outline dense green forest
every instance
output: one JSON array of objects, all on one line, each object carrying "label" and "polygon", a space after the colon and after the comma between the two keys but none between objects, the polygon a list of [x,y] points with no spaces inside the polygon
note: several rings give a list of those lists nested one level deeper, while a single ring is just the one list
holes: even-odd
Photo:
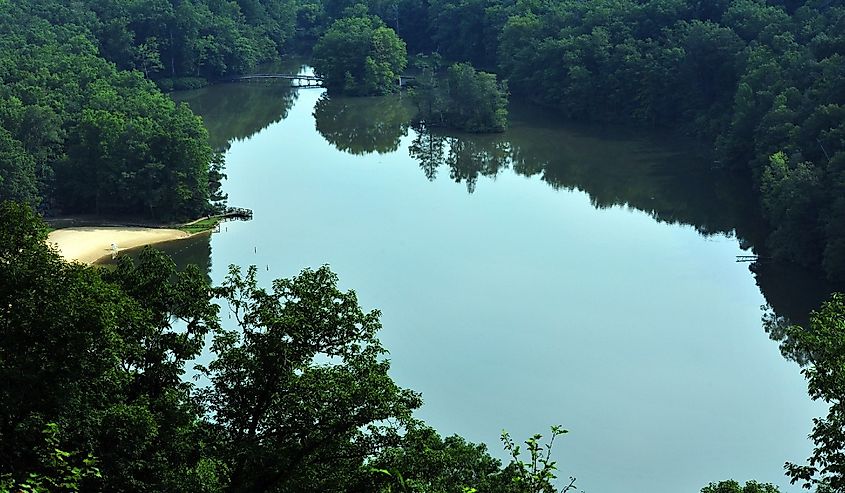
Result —
[{"label": "dense green forest", "polygon": [[187,107],[175,104],[158,89],[194,87],[228,75],[252,71],[258,62],[277,60],[285,43],[294,36],[296,9],[291,2],[272,0],[214,1],[90,1],[29,0],[0,3],[0,83],[0,198],[18,200],[54,214],[133,215],[159,220],[185,219],[210,212],[224,196],[220,190],[222,160],[208,144],[207,131]]},{"label": "dense green forest", "polygon": [[508,102],[507,84],[498,81],[495,74],[478,71],[469,63],[453,63],[441,76],[439,55],[427,57],[421,56],[417,58],[417,65],[421,73],[416,79],[412,93],[418,112],[416,119],[421,125],[429,127],[448,127],[470,132],[481,133],[502,132],[507,128]]},{"label": "dense green forest", "polygon": [[193,1],[149,0],[125,0],[57,2],[53,0],[31,0],[20,3],[32,13],[57,25],[63,25],[90,34],[99,49],[100,55],[124,70],[134,69],[155,80],[164,80],[164,86],[202,83],[183,79],[196,78],[214,79],[230,74],[239,74],[253,69],[257,63],[278,59],[284,45],[294,34],[295,7],[293,3],[285,0]]},{"label": "dense green forest", "polygon": [[502,28],[499,49],[499,66],[514,92],[561,109],[567,115],[578,118],[627,119],[657,125],[676,125],[714,142],[720,165],[749,171],[753,177],[771,230],[767,245],[770,255],[808,265],[822,265],[830,278],[845,278],[844,194],[845,138],[845,66],[843,62],[845,9],[841,4],[826,2],[786,3],[745,1],[723,2],[631,2],[558,2],[551,4],[517,6]]},{"label": "dense green forest", "polygon": [[[184,105],[178,106],[138,71],[121,71],[101,56],[98,41],[84,25],[69,22],[78,17],[85,18],[84,11],[60,8],[60,4],[12,3],[0,3],[0,81],[0,198],[16,200],[54,212],[108,214],[134,214],[160,219],[185,218],[202,214],[210,210],[210,201],[218,199],[222,162],[208,144],[207,133],[200,120]],[[52,20],[51,15],[66,22]]]},{"label": "dense green forest", "polygon": [[[431,100],[429,120],[458,119],[466,129],[504,128],[502,79],[514,96],[551,107],[570,118],[677,127],[713,144],[718,166],[749,176],[770,230],[762,254],[822,269],[832,279],[845,280],[845,6],[829,0],[598,0],[371,0],[362,5],[354,0],[0,0],[0,200],[11,199],[26,205],[3,204],[0,219],[0,490],[97,491],[431,491],[548,492],[550,477],[515,458],[506,465],[458,437],[444,438],[412,418],[421,396],[392,382],[377,336],[379,314],[362,312],[353,292],[342,292],[329,269],[308,270],[265,291],[256,285],[253,271],[233,270],[222,286],[212,287],[196,269],[178,273],[170,259],[151,251],[108,272],[65,263],[44,244],[45,228],[31,209],[68,214],[133,215],[168,221],[209,213],[221,199],[222,159],[209,144],[207,130],[186,105],[175,104],[162,90],[191,87],[247,71],[293,50],[315,50],[315,65],[348,91],[357,94],[385,93],[405,65],[405,53],[437,53],[454,67],[442,77],[448,87],[471,87],[464,93],[423,87],[417,98]],[[814,363],[805,370],[812,396],[830,405],[829,416],[816,422],[812,437],[817,446],[807,464],[786,467],[791,478],[824,491],[845,492],[845,375],[842,297],[835,297],[812,316],[810,330],[786,329],[790,344]],[[210,383],[203,388],[183,379],[208,337],[213,337],[213,362],[195,371]],[[486,122],[467,112],[448,115],[481,93],[488,94],[494,119]],[[413,151],[432,161],[442,159],[444,142],[422,131]],[[767,485],[724,483],[705,487],[708,492],[772,491]],[[361,66],[335,57],[349,39],[360,41]],[[346,127],[324,119],[319,131],[343,147]],[[232,307],[238,329],[225,328],[214,299]],[[471,187],[480,170],[455,167],[451,173]],[[397,145],[388,131],[372,142],[374,150]],[[453,161],[474,150],[449,148]],[[319,105],[356,104],[325,98]],[[428,177],[438,166],[420,162]],[[318,355],[337,364],[315,364]]]},{"label": "dense green forest", "polygon": [[315,45],[312,61],[315,72],[324,77],[324,83],[330,90],[339,88],[344,94],[357,95],[383,95],[398,90],[397,78],[401,75],[407,64],[407,55],[405,43],[377,17],[364,15],[357,15],[336,20]]}]

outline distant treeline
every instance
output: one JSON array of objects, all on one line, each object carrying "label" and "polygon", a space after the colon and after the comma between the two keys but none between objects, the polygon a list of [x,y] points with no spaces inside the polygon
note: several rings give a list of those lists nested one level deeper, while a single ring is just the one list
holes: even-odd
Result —
[{"label": "distant treeline", "polygon": [[163,82],[166,87],[174,83],[197,84],[184,78],[214,78],[251,71],[258,62],[277,60],[284,45],[294,35],[296,7],[293,0],[81,0],[71,2],[59,2],[55,0],[26,0],[31,12],[55,25],[62,25],[89,32],[103,57],[115,63],[119,69],[135,69],[155,80],[170,79]]}]

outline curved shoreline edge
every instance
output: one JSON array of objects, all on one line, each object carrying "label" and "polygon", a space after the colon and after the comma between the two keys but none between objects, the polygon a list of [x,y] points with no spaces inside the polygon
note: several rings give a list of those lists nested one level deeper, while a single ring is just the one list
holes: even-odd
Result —
[{"label": "curved shoreline edge", "polygon": [[189,238],[206,232],[200,232],[192,234],[178,229],[171,229],[136,227],[74,227],[55,230],[49,233],[47,243],[55,248],[60,255],[68,261],[74,261],[90,265],[113,253],[112,244],[117,245],[117,252],[159,243]]}]

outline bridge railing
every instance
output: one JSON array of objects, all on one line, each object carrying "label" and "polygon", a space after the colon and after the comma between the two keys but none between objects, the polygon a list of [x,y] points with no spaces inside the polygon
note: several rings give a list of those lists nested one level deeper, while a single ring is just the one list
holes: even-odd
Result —
[{"label": "bridge railing", "polygon": [[[227,78],[222,80],[230,82],[245,81],[256,79],[278,79],[294,81],[316,82],[322,84],[324,77],[317,75],[291,74],[279,73],[259,73],[257,74],[249,74]],[[402,86],[407,82],[411,82],[415,80],[416,76],[409,76],[401,75],[399,78],[399,85]]]}]

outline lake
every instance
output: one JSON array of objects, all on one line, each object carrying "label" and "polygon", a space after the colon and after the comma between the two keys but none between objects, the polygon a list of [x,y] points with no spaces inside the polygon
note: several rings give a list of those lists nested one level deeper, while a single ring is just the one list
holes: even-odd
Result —
[{"label": "lake", "polygon": [[389,350],[394,380],[423,394],[425,404],[417,414],[445,435],[456,433],[489,446],[494,455],[505,458],[498,438],[503,428],[520,440],[560,423],[571,432],[555,444],[561,477],[575,476],[579,487],[591,493],[694,493],[709,482],[730,478],[774,482],[784,491],[800,491],[783,477],[784,461],[801,462],[809,455],[811,419],[824,410],[810,401],[798,365],[784,358],[760,322],[768,299],[776,312],[800,320],[828,288],[790,267],[762,264],[754,272],[735,258],[762,240],[760,222],[743,182],[708,171],[709,159],[694,144],[667,134],[612,127],[573,125],[534,107],[512,105],[510,130],[495,136],[444,134],[410,126],[412,111],[407,97],[328,99],[321,89],[290,90],[283,83],[222,85],[176,95],[204,118],[214,144],[226,152],[229,204],[254,209],[253,221],[225,223],[213,236],[166,246],[181,262],[199,262],[215,283],[223,280],[229,264],[257,265],[263,283],[328,263],[339,276],[343,289],[355,289],[364,308],[381,310],[384,328],[379,337]]}]

